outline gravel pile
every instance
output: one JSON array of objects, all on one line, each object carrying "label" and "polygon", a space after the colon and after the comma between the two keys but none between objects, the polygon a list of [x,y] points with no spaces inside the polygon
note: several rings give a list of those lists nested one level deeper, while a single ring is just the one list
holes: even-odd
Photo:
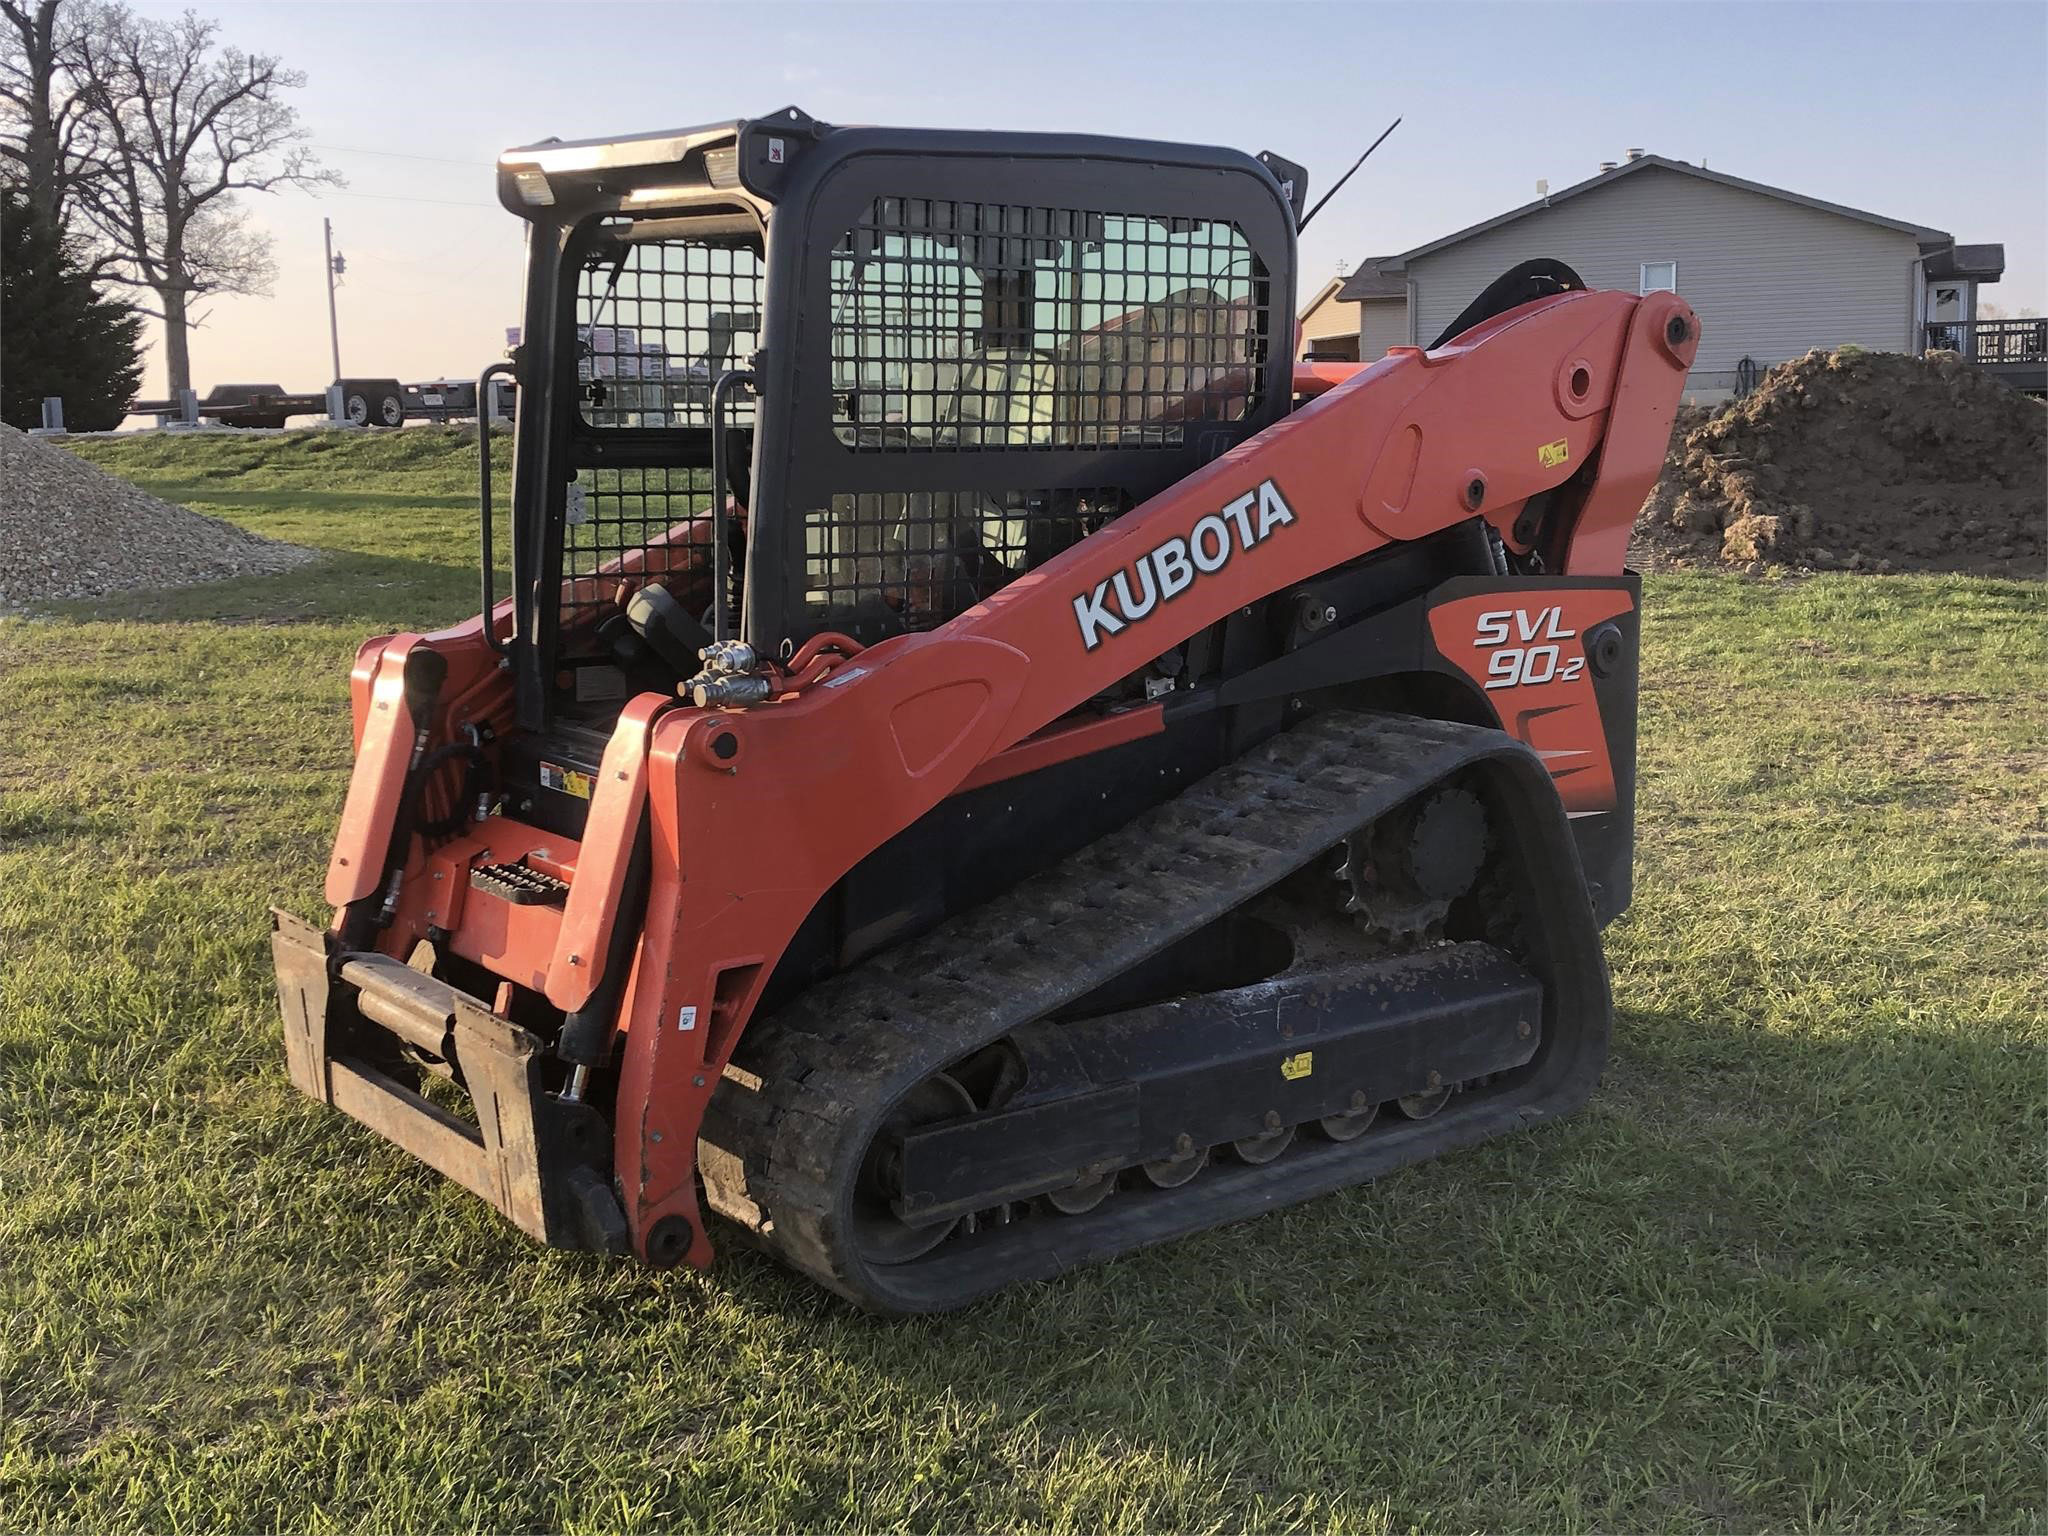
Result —
[{"label": "gravel pile", "polygon": [[220,521],[158,499],[49,442],[0,423],[0,613],[43,602],[94,597],[124,591],[161,589],[286,571],[315,558],[315,551],[267,540]]}]

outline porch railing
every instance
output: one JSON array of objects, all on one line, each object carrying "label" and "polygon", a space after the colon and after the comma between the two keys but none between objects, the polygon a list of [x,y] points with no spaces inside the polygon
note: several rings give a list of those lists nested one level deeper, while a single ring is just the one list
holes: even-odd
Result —
[{"label": "porch railing", "polygon": [[1979,364],[2048,364],[2048,318],[2024,318],[1965,322],[1931,322],[1926,325],[1927,350],[1952,350]]}]

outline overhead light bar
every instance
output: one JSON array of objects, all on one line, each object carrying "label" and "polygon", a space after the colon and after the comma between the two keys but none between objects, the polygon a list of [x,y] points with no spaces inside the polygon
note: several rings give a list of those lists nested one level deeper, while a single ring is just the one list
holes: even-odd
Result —
[{"label": "overhead light bar", "polygon": [[511,174],[522,200],[530,206],[549,206],[555,204],[556,198],[544,173],[536,166],[525,165],[509,167]]}]

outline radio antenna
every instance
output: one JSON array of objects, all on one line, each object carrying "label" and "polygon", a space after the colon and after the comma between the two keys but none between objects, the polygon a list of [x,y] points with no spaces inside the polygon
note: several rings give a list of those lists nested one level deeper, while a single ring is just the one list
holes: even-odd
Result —
[{"label": "radio antenna", "polygon": [[1381,143],[1400,125],[1402,118],[1397,117],[1361,155],[1353,165],[1303,217],[1297,229],[1304,229],[1322,207],[1329,202]]}]

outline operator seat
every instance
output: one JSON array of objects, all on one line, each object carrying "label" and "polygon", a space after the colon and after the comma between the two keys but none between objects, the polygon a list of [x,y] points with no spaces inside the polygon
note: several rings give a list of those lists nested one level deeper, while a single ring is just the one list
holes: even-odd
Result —
[{"label": "operator seat", "polygon": [[702,623],[688,613],[666,587],[652,582],[641,587],[629,601],[624,615],[631,629],[662,663],[683,678],[698,671],[701,650],[711,644],[712,636]]}]

